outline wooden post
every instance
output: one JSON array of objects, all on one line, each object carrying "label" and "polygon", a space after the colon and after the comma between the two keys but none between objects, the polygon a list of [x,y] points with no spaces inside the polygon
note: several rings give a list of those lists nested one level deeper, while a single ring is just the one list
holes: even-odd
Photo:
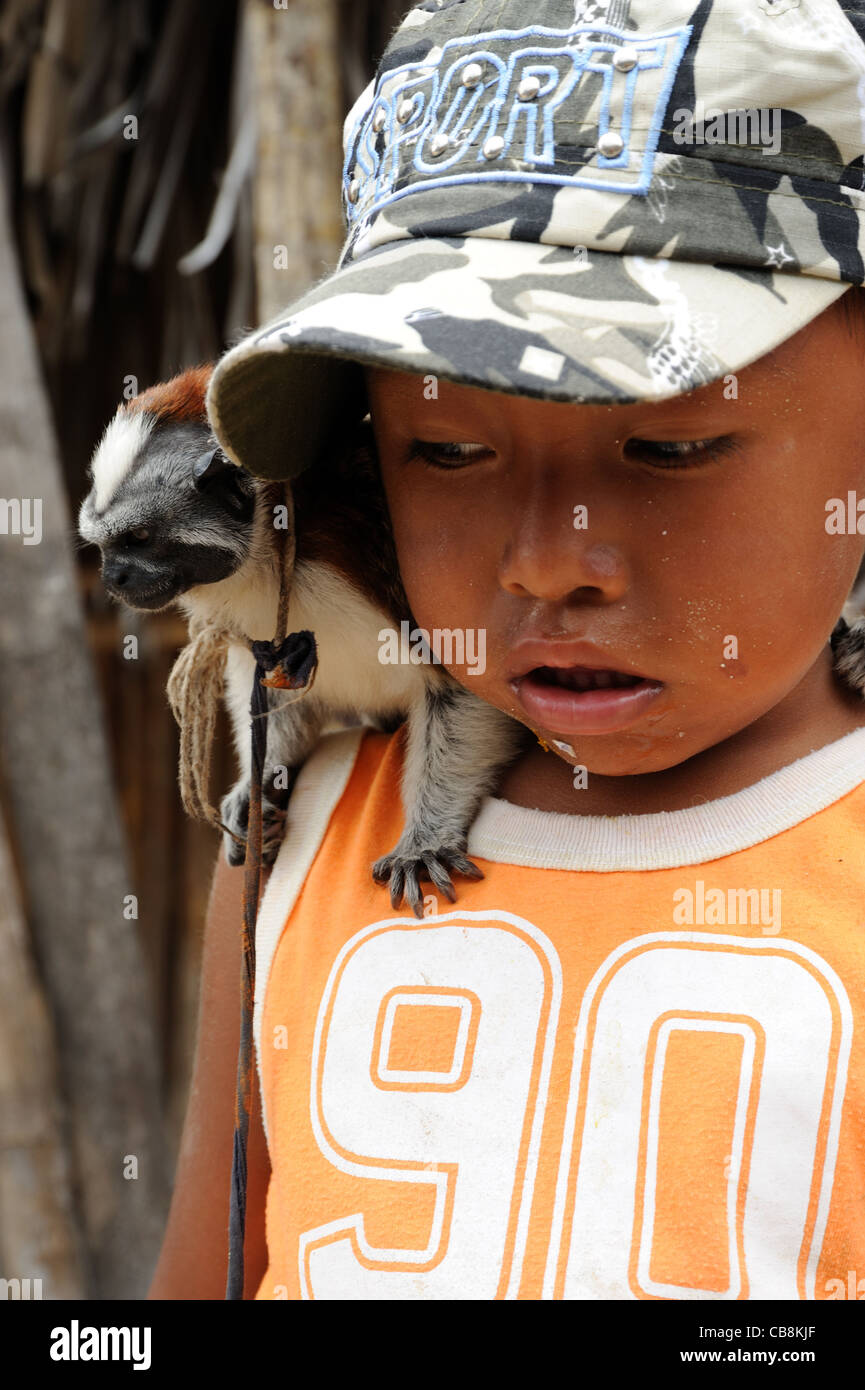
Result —
[{"label": "wooden post", "polygon": [[337,0],[285,0],[278,6],[271,0],[245,0],[244,17],[251,59],[258,128],[253,200],[255,262],[259,323],[266,322],[334,267],[344,238],[340,198],[340,173],[342,158],[342,92],[337,58],[340,42]]},{"label": "wooden post", "polygon": [[[86,1295],[95,1299],[143,1298],[157,1258],[167,1212],[169,1187],[158,1083],[151,991],[134,921],[123,901],[133,890],[110,771],[102,714],[88,650],[71,546],[73,527],[67,508],[49,410],[21,288],[6,203],[4,171],[0,168],[0,493],[6,533],[0,532],[0,753],[10,830],[20,862],[23,902],[56,1035],[61,1087],[68,1111],[70,1141],[68,1159],[80,1199],[79,1218],[89,1262]],[[28,544],[15,530],[15,507],[30,499],[30,519],[40,514],[39,543]],[[52,1199],[44,1192],[33,1206],[50,1211]]]},{"label": "wooden post", "polygon": [[0,1277],[7,1280],[7,1296],[82,1299],[85,1295],[84,1260],[65,1142],[62,1099],[59,1093],[55,1044],[50,1014],[32,957],[4,818],[0,810]]}]

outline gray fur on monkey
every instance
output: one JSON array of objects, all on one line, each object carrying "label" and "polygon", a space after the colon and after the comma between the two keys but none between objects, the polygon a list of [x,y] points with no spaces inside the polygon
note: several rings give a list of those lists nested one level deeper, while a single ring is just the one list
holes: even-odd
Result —
[{"label": "gray fur on monkey", "polygon": [[[296,559],[288,617],[289,630],[313,630],[320,660],[313,689],[287,708],[278,691],[270,691],[263,813],[265,863],[274,859],[283,835],[286,807],[293,779],[328,724],[340,721],[390,729],[407,719],[407,745],[403,779],[404,831],[397,845],[371,867],[375,881],[389,885],[394,908],[405,898],[417,916],[422,916],[422,876],[453,902],[451,872],[482,877],[464,852],[469,827],[482,800],[524,743],[526,728],[456,683],[438,664],[381,664],[379,631],[410,617],[397,566],[385,503],[369,436],[327,467],[306,472],[294,486]],[[282,501],[281,488],[256,479],[226,459],[211,434],[203,408],[210,367],[201,367],[145,392],[119,408],[95,451],[91,467],[92,487],[78,514],[80,536],[101,548],[103,581],[111,594],[136,608],[155,611],[175,603],[188,617],[212,621],[252,640],[269,641],[275,629],[280,580],[273,538],[273,508]],[[228,651],[225,678],[226,701],[233,728],[241,776],[221,804],[222,821],[240,838],[246,837],[250,778],[249,702],[256,662],[241,640]],[[227,834],[224,847],[230,864],[242,862],[243,849]],[[281,769],[289,769],[283,793],[275,788]]]}]

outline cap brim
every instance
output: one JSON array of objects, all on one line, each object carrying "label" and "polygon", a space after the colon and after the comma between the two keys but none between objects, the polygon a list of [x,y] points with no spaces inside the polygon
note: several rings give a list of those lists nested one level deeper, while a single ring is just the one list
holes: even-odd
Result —
[{"label": "cap brim", "polygon": [[215,432],[229,456],[257,476],[273,479],[295,476],[333,446],[367,410],[362,367],[372,365],[429,375],[463,385],[562,402],[615,404],[660,400],[706,385],[753,362],[791,337],[851,287],[845,282],[797,274],[558,247],[487,237],[411,239],[383,246],[331,275],[269,324],[244,339],[218,362],[208,390],[208,412]]}]

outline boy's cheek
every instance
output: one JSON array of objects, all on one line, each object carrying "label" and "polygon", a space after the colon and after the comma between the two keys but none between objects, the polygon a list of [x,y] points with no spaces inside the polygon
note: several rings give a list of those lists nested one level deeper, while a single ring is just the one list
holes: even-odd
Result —
[{"label": "boy's cheek", "polygon": [[487,587],[484,581],[488,568],[476,533],[474,542],[468,537],[431,524],[427,515],[423,518],[394,519],[394,533],[401,578],[413,613],[421,625],[476,624],[476,608],[482,606]]},{"label": "boy's cheek", "polygon": [[[865,533],[865,513],[859,515],[854,531],[852,524],[838,534],[822,534],[809,571],[814,577],[813,583],[815,592],[826,598],[831,608],[844,603],[856,577],[865,551],[865,535],[857,532],[860,523]],[[848,516],[848,522],[852,522],[852,516]]]}]

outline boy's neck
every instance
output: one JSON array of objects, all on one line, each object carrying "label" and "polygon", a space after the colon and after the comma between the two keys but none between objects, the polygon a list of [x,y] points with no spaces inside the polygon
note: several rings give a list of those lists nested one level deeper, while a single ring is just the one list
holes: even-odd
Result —
[{"label": "boy's neck", "polygon": [[691,807],[732,794],[755,783],[779,769],[865,725],[865,699],[844,687],[833,673],[831,648],[827,644],[821,657],[795,690],[758,720],[732,736],[677,765],[654,773],[615,777],[589,773],[585,789],[574,789],[572,766],[534,741],[504,774],[492,794],[519,806],[568,814],[605,815],[645,814]]}]

